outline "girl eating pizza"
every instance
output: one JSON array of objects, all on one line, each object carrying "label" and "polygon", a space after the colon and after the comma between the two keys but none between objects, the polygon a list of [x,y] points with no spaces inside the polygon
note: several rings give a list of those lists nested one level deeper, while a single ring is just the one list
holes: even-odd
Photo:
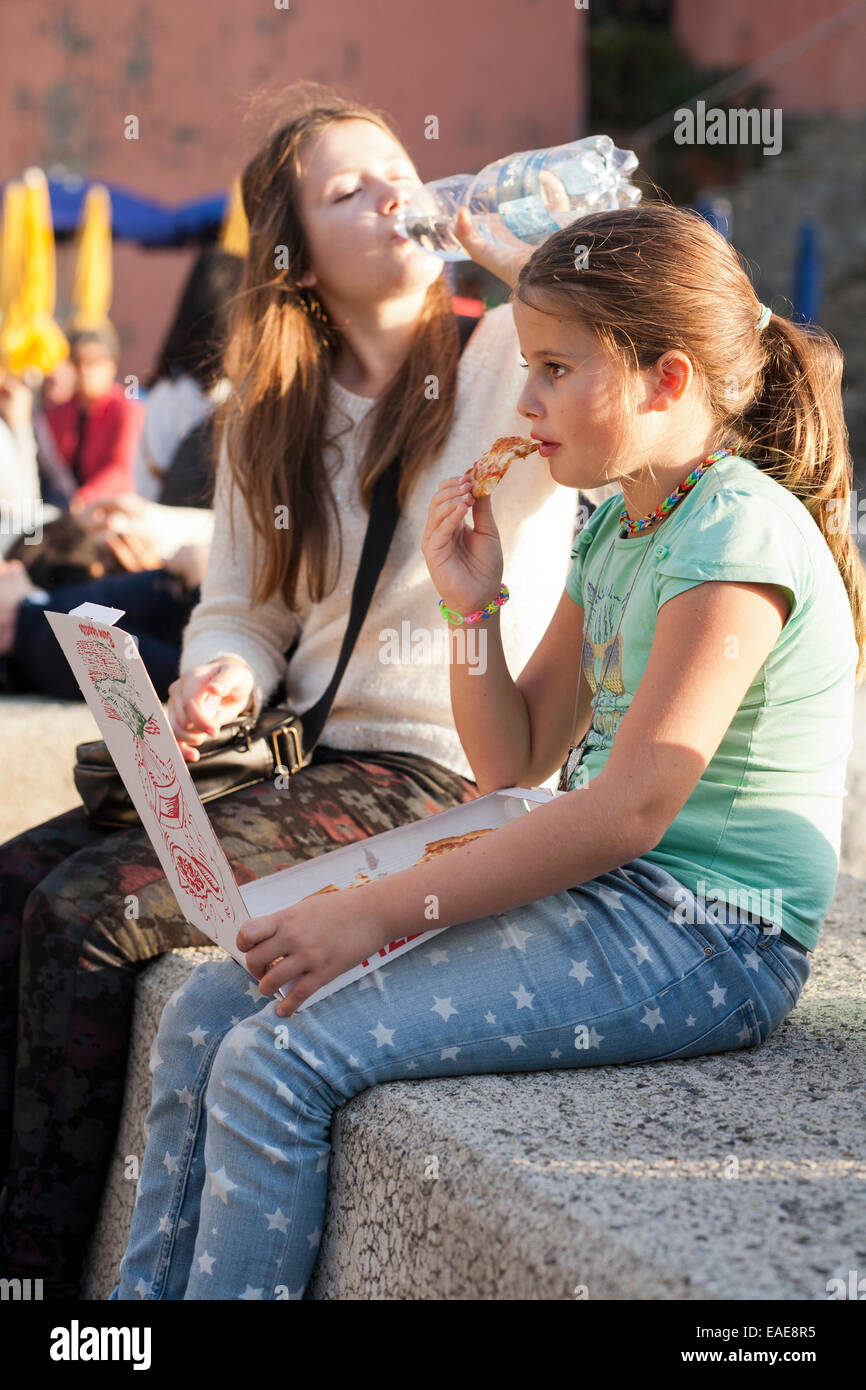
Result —
[{"label": "girl eating pizza", "polygon": [[[494,510],[528,461],[516,461],[494,497],[476,496],[462,472],[443,479],[431,499],[421,549],[449,626],[482,623],[488,644],[483,675],[451,663],[453,720],[480,792],[542,783],[562,767],[561,794],[507,825],[397,874],[248,921],[237,937],[252,977],[233,961],[201,965],[166,1008],[157,1039],[149,1136],[129,1243],[114,1298],[301,1299],[316,1262],[326,1209],[333,1112],[368,1087],[394,1080],[656,1062],[763,1045],[797,1004],[835,887],[855,683],[864,673],[863,569],[847,524],[852,472],[840,395],[842,353],[822,330],[795,325],[760,303],[732,247],[697,215],[659,203],[590,215],[552,235],[518,270],[512,310],[527,371],[517,408],[557,484],[574,490],[617,484],[577,536],[564,589],[529,663],[512,672],[501,645],[502,607],[525,602],[506,572]],[[297,1011],[317,988],[394,938],[428,929],[431,898],[446,932],[381,967],[374,989],[363,979]],[[458,229],[466,247],[489,262],[464,217]]]}]

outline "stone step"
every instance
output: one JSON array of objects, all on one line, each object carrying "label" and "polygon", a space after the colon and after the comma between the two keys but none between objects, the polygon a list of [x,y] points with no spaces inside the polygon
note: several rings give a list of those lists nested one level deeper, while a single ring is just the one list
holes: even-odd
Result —
[{"label": "stone step", "polygon": [[[327,1214],[319,1257],[305,1297],[316,1299],[826,1299],[828,1280],[866,1273],[866,1214],[862,1136],[866,1110],[866,883],[843,873],[798,1007],[762,1047],[696,1059],[632,1066],[396,1082],[366,1090],[338,1112],[333,1125]],[[143,1152],[143,1122],[150,1096],[149,1052],[163,1005],[196,963],[221,954],[215,950],[176,951],[144,970],[139,979],[126,1103],[100,1219],[90,1250],[84,1297],[107,1298],[127,1239],[135,1186],[128,1157]]]},{"label": "stone step", "polygon": [[0,798],[0,844],[29,828],[81,804],[72,776],[76,744],[101,738],[98,726],[86,702],[58,700],[37,696],[4,696],[0,700],[0,765],[3,769],[4,786],[15,791]]}]

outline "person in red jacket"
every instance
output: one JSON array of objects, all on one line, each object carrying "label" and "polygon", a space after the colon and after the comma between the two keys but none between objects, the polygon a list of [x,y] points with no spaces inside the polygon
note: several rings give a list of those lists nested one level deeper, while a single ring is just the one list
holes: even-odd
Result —
[{"label": "person in red jacket", "polygon": [[70,336],[70,360],[75,372],[75,390],[70,400],[45,408],[45,418],[53,445],[68,470],[69,507],[73,512],[94,501],[133,490],[133,463],[144,418],[144,409],[140,402],[128,398],[115,379],[119,357],[119,342],[113,326],[108,324],[97,329],[78,330]]}]

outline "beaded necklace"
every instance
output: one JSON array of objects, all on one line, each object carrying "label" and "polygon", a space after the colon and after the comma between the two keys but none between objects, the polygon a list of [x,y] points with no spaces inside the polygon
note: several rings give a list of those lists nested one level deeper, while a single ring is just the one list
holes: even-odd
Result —
[{"label": "beaded necklace", "polygon": [[620,513],[619,518],[620,536],[627,537],[638,534],[666,516],[673,510],[709,467],[714,463],[726,457],[736,455],[736,449],[723,448],[714,452],[692,470],[687,476],[659,505],[651,515],[635,521],[630,520],[625,506]]},{"label": "beaded necklace", "polygon": [[629,519],[626,507],[620,512],[617,529],[605,556],[584,627],[570,747],[557,784],[557,791],[567,791],[572,777],[580,763],[586,742],[593,723],[594,712],[602,690],[627,605],[636,580],[650,547],[646,545],[622,606],[616,632],[606,651],[603,668],[590,709],[589,725],[579,744],[575,745],[574,739],[576,731],[582,676],[583,649],[606,565],[616,539],[639,533],[658,521],[663,521],[683,499],[712,464],[725,457],[736,455],[736,449],[720,449],[709,456],[691,471],[687,476],[650,515],[633,522]]}]

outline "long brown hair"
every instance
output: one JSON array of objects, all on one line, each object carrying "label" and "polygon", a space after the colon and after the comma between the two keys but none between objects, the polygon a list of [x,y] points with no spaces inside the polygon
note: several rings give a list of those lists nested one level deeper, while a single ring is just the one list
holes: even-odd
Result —
[{"label": "long brown hair", "polygon": [[651,368],[666,351],[677,349],[689,356],[717,426],[716,447],[734,447],[801,500],[821,530],[842,576],[850,602],[858,648],[857,683],[866,675],[866,574],[848,522],[853,469],[841,397],[843,355],[833,337],[814,325],[800,325],[774,313],[761,333],[756,327],[761,307],[737,252],[700,215],[663,203],[648,203],[638,207],[589,214],[548,238],[521,269],[515,295],[540,311],[572,314],[594,331],[603,350],[622,368],[623,416],[628,418],[633,408],[636,371]]},{"label": "long brown hair", "polygon": [[[335,120],[367,119],[397,139],[388,116],[321,84],[300,82],[284,88],[281,121],[243,170],[240,189],[250,232],[241,288],[233,303],[224,368],[232,389],[215,416],[215,458],[224,444],[231,486],[239,486],[256,540],[253,583],[254,604],[280,592],[289,608],[295,608],[303,560],[310,599],[317,603],[336,586],[342,554],[340,522],[323,455],[330,392],[331,370],[340,338],[314,294],[297,283],[309,266],[309,254],[297,205],[302,153],[309,140]],[[400,450],[404,451],[397,500],[402,507],[417,476],[447,441],[454,409],[459,346],[457,322],[447,284],[441,275],[430,285],[409,352],[372,411],[364,463],[359,474],[360,500],[368,513],[377,478]],[[330,580],[325,576],[334,533],[339,547]],[[438,393],[433,399],[424,387],[433,373],[438,379]],[[275,269],[277,247],[285,247],[286,268]],[[287,509],[288,530],[277,524],[278,509]]]}]

